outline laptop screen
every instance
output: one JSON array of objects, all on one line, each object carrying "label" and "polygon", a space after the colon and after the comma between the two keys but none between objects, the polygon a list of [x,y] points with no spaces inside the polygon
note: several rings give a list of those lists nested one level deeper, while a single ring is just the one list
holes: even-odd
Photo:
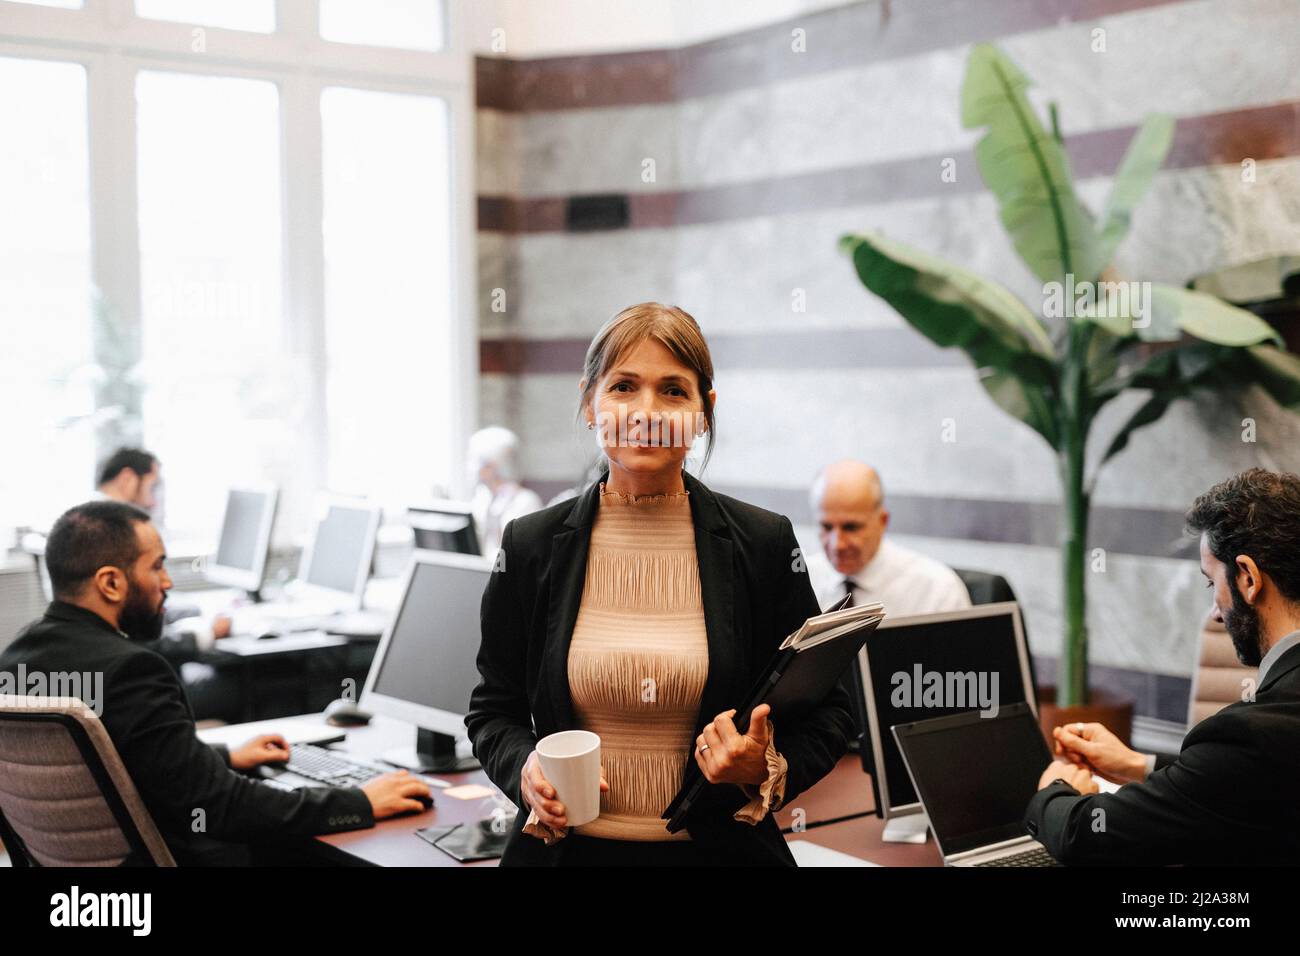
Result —
[{"label": "laptop screen", "polygon": [[1051,756],[1035,717],[1025,704],[1006,708],[996,717],[980,717],[977,712],[898,727],[899,742],[944,856],[1027,835],[1022,824],[1024,813]]}]

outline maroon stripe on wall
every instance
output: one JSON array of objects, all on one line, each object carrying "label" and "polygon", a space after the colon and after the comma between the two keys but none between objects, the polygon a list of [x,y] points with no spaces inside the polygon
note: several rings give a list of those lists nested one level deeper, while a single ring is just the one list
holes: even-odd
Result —
[{"label": "maroon stripe on wall", "polygon": [[[832,209],[910,199],[979,192],[985,189],[971,152],[965,151],[877,162],[824,171],[690,190],[629,194],[630,229],[727,221],[751,217]],[[1164,168],[1175,169],[1240,163],[1247,158],[1261,161],[1300,156],[1300,102],[1291,102],[1184,118],[1177,122],[1174,140]],[[479,196],[479,230],[518,233],[563,231],[567,197],[527,198]],[[1067,137],[1066,145],[1077,178],[1109,175],[1117,168],[1137,127],[1128,126]],[[943,182],[940,176],[943,161],[956,159],[957,182]]]},{"label": "maroon stripe on wall", "polygon": [[[943,349],[909,328],[883,329],[816,329],[735,335],[709,335],[710,349],[716,365],[730,369],[930,368],[968,365],[964,355],[956,349]],[[480,372],[492,374],[580,374],[589,340],[572,338],[555,339],[480,339]]]},{"label": "maroon stripe on wall", "polygon": [[613,106],[630,106],[674,101],[675,97],[676,52],[669,50],[644,51],[520,60],[475,56],[476,106],[510,112],[529,112]]},{"label": "maroon stripe on wall", "polygon": [[[505,111],[530,112],[661,103],[741,89],[980,41],[1169,4],[1175,0],[902,0],[890,2],[852,3],[674,50],[654,50],[516,60],[492,57],[476,57],[477,106]],[[801,49],[796,49],[794,30],[802,30]]]}]

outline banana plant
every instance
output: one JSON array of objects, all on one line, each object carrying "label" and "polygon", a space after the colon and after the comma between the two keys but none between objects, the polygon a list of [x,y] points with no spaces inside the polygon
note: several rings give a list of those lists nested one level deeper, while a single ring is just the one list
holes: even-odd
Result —
[{"label": "banana plant", "polygon": [[[1059,706],[1088,703],[1086,589],[1087,532],[1091,499],[1099,471],[1127,446],[1136,431],[1158,420],[1174,401],[1200,390],[1259,384],[1283,405],[1300,410],[1300,357],[1286,351],[1278,333],[1258,316],[1202,291],[1159,284],[1119,282],[1108,267],[1129,230],[1132,214],[1165,160],[1175,129],[1171,117],[1153,114],[1143,122],[1128,145],[1100,214],[1095,216],[1078,197],[1054,104],[1045,126],[1026,95],[1030,79],[996,46],[973,47],[961,91],[962,125],[985,130],[973,153],[981,176],[997,200],[1001,222],[1024,264],[1043,284],[1043,300],[1033,309],[998,282],[877,234],[844,235],[839,241],[863,284],[936,345],[963,349],[978,371],[979,380],[996,404],[1042,436],[1056,452],[1062,495],[1060,516],[1064,633],[1057,689]],[[1131,390],[1146,397],[1112,435],[1090,471],[1086,466],[1090,432],[1102,407]]]}]

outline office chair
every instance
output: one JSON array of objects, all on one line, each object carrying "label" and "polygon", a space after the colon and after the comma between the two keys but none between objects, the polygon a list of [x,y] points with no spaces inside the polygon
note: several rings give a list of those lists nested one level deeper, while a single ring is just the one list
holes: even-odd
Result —
[{"label": "office chair", "polygon": [[1198,647],[1198,663],[1194,671],[1188,709],[1188,729],[1232,703],[1241,700],[1244,691],[1243,680],[1257,681],[1258,668],[1246,667],[1238,661],[1232,642],[1222,623],[1214,621],[1208,612],[1202,624]]},{"label": "office chair", "polygon": [[[1017,601],[1017,597],[1006,578],[995,573],[966,569],[953,569],[965,585],[973,605],[977,605]],[[1038,689],[1037,675],[1031,662],[1030,673],[1036,694]],[[1021,624],[1028,642],[1027,624],[1022,613]]]},{"label": "office chair", "polygon": [[65,866],[176,865],[99,718],[79,699],[0,695],[0,837],[14,866]]},{"label": "office chair", "polygon": [[1016,600],[1015,594],[1005,577],[989,572],[965,569],[953,569],[965,585],[973,605],[997,603]]}]

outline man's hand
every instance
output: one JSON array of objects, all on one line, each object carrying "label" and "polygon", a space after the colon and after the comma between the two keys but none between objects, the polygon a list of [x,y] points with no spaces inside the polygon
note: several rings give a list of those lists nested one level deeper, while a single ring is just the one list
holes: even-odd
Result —
[{"label": "man's hand", "polygon": [[1119,784],[1141,781],[1146,775],[1146,757],[1124,745],[1115,735],[1099,723],[1073,723],[1053,728],[1056,755],[1078,764],[1085,764],[1108,781]]},{"label": "man's hand", "polygon": [[731,718],[736,714],[735,708],[720,714],[706,727],[696,740],[695,757],[697,764],[710,783],[724,782],[759,785],[768,778],[766,752],[773,730],[767,719],[771,709],[768,704],[760,704],[752,713],[747,732],[740,735]]},{"label": "man's hand", "polygon": [[213,635],[215,639],[222,639],[227,637],[231,634],[232,624],[232,620],[230,616],[223,614],[219,614],[213,620]]},{"label": "man's hand", "polygon": [[284,738],[277,734],[257,736],[236,749],[230,751],[230,759],[232,768],[239,771],[245,771],[260,765],[271,763],[285,763],[289,758],[289,748]]},{"label": "man's hand", "polygon": [[428,784],[404,769],[375,777],[360,788],[370,801],[373,815],[376,821],[408,812],[424,812],[425,806],[415,797],[420,796],[430,797],[431,793]]},{"label": "man's hand", "polygon": [[1041,775],[1038,787],[1040,791],[1058,779],[1062,780],[1071,786],[1082,794],[1096,793],[1100,791],[1092,776],[1091,771],[1086,767],[1070,762],[1058,759],[1052,762]]}]

